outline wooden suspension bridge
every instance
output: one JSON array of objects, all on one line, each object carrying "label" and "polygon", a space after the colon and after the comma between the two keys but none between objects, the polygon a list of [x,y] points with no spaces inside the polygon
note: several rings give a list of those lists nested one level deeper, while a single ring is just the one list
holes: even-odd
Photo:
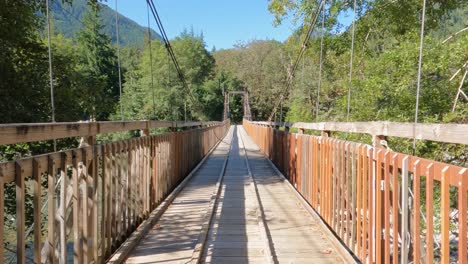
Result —
[{"label": "wooden suspension bridge", "polygon": [[[462,167],[395,152],[387,148],[386,140],[393,137],[412,138],[415,130],[417,139],[468,145],[468,125],[446,124],[417,124],[386,122],[314,123],[252,122],[248,111],[242,125],[231,125],[229,119],[219,122],[181,122],[149,121],[13,124],[0,125],[0,145],[76,137],[82,138],[79,148],[0,163],[0,195],[5,197],[5,189],[13,187],[15,191],[16,211],[11,215],[5,208],[6,199],[0,200],[0,241],[0,256],[4,263],[221,263],[379,263],[452,262],[467,263],[467,238],[468,169]],[[95,135],[139,129],[141,137],[98,145]],[[337,139],[332,134],[341,132],[369,134],[373,139],[372,145]],[[4,220],[7,215],[16,221],[16,230],[6,230]],[[150,134],[153,128],[167,128],[171,132],[155,135]],[[440,196],[440,208],[434,206],[436,194]],[[27,219],[27,210],[33,210],[33,219]],[[318,136],[310,135],[305,131],[318,131]]]}]

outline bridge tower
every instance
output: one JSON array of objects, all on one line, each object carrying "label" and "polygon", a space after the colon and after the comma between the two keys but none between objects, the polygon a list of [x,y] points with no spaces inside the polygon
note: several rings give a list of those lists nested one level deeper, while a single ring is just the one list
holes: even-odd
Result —
[{"label": "bridge tower", "polygon": [[249,95],[247,91],[227,91],[229,92],[225,92],[224,108],[223,119],[224,120],[228,119],[230,116],[230,110],[229,106],[230,100],[231,95],[239,95],[243,96],[243,106],[244,114],[243,118],[250,121],[252,120],[250,106],[249,99]]}]

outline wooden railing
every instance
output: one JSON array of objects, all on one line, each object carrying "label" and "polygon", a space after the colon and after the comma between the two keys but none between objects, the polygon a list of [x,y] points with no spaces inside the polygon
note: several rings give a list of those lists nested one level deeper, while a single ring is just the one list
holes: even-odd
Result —
[{"label": "wooden railing", "polygon": [[[299,133],[289,133],[289,126],[284,131],[277,129],[280,124],[261,122],[250,122],[244,119],[244,126],[248,133],[274,163],[355,256],[364,263],[456,263],[467,263],[467,225],[468,169],[452,165],[394,152],[384,148],[376,140],[374,146],[341,140],[330,137],[331,126],[301,125]],[[322,130],[322,136],[314,136],[303,134],[303,128]],[[466,139],[468,132],[467,125],[460,125],[458,132]],[[385,136],[400,136],[407,132],[387,130]],[[461,137],[455,136],[447,141],[460,141]],[[382,136],[371,133],[376,139]],[[438,131],[442,134],[450,133],[446,131]],[[341,132],[351,132],[341,128]]]},{"label": "wooden railing", "polygon": [[[190,171],[226,133],[229,128],[229,120],[223,122],[189,123],[144,121],[130,122],[115,122],[0,125],[0,144],[6,144],[80,136],[84,139],[85,144],[80,148],[26,158],[14,161],[0,163],[0,196],[6,198],[0,200],[0,263],[23,263],[27,262],[42,263],[53,263],[71,261],[75,263],[103,263],[112,253]],[[127,130],[142,129],[142,137],[99,145],[95,145],[93,139],[96,134]],[[196,128],[180,132],[174,132],[158,135],[149,135],[149,128],[160,127],[174,128],[179,127]],[[17,228],[4,224],[5,218]],[[12,200],[15,204],[6,204]]]}]

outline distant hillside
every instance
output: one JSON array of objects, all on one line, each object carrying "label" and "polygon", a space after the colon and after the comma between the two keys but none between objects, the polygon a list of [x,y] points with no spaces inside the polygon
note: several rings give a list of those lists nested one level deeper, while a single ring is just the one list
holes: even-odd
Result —
[{"label": "distant hillside", "polygon": [[[56,30],[68,37],[75,38],[75,35],[82,26],[82,19],[87,9],[86,4],[87,0],[74,0],[72,5],[64,3],[60,0],[51,1],[51,7],[54,19],[54,25]],[[142,46],[147,29],[147,28],[138,24],[134,21],[120,14],[119,15],[119,36],[121,45],[135,45]],[[112,38],[114,44],[116,42],[115,19],[115,11],[105,5],[101,5],[101,18],[104,26],[103,31]],[[151,33],[153,39],[161,38],[153,29]]]}]

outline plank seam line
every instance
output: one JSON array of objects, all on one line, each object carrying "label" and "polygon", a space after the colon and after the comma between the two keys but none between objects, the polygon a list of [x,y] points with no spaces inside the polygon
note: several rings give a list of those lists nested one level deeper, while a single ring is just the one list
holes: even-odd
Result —
[{"label": "plank seam line", "polygon": [[204,219],[200,233],[193,251],[191,259],[188,263],[196,263],[196,264],[200,263],[205,248],[209,230],[212,222],[215,209],[218,203],[218,198],[221,191],[221,188],[225,173],[230,153],[232,149],[233,143],[232,144],[233,138],[232,134],[230,141],[230,145],[226,156],[224,161],[223,166],[218,177],[215,189],[212,194],[210,199],[210,203],[207,211],[204,217]]},{"label": "plank seam line", "polygon": [[[220,145],[223,140],[219,140],[217,144],[211,148],[207,154],[176,188],[171,192],[157,208],[152,211],[148,218],[144,221],[140,225],[130,236],[110,257],[106,263],[118,264],[123,263],[128,257],[138,244],[145,236],[150,230],[157,222],[176,197],[182,191],[198,170],[205,162],[211,155],[216,148]],[[225,134],[223,138],[227,136],[229,132],[229,129]]]},{"label": "plank seam line", "polygon": [[[273,249],[272,241],[268,238],[268,234],[266,220],[265,216],[263,212],[264,208],[261,202],[260,195],[257,186],[256,181],[251,171],[248,159],[248,155],[243,138],[240,136],[242,143],[244,151],[244,157],[249,176],[251,177],[253,183],[256,196],[257,200],[257,219],[261,234],[266,244],[266,251],[269,263],[278,263],[277,259],[273,254],[274,249]],[[243,128],[243,134],[245,134],[245,130]]]},{"label": "plank seam line", "polygon": [[337,236],[328,226],[318,214],[310,205],[305,199],[281,172],[277,168],[271,160],[258,148],[257,149],[263,156],[268,162],[271,168],[275,171],[277,175],[283,178],[283,184],[286,184],[292,191],[296,197],[300,202],[302,204],[303,208],[307,210],[311,216],[316,218],[320,224],[320,225],[323,230],[332,234],[334,239],[331,239],[332,244],[337,247],[341,255],[347,263],[359,263],[349,250],[347,246],[339,240]]}]

